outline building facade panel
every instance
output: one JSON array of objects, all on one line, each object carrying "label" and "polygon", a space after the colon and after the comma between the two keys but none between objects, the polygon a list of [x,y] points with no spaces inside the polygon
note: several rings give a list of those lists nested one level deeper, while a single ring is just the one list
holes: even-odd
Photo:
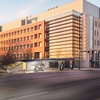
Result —
[{"label": "building facade panel", "polygon": [[25,54],[26,56],[28,52],[29,56],[30,54],[30,59],[34,59],[35,56],[33,55],[36,55],[36,59],[38,55],[38,58],[45,58],[45,30],[44,32],[45,28],[45,22],[43,21],[40,22],[38,22],[34,24],[31,24],[24,26],[11,30],[3,32],[0,33],[0,42],[1,50],[0,54],[2,55],[3,54],[9,50],[12,50],[14,53],[16,57],[20,59],[20,57],[18,56],[23,56],[23,57],[23,58],[21,57],[23,60],[25,57],[24,58]]},{"label": "building facade panel", "polygon": [[81,34],[81,19],[80,21],[81,17],[79,15],[81,14],[75,15],[74,16],[75,12],[72,11],[74,10],[70,11],[70,16],[69,14],[58,18],[58,17],[54,19],[54,18],[50,20],[46,21],[46,30],[48,31],[49,35],[49,58],[74,58],[78,59],[79,57],[79,34]]}]

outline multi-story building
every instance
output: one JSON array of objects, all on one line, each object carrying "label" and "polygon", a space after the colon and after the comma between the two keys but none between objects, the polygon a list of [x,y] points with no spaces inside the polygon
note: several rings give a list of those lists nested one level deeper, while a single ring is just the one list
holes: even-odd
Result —
[{"label": "multi-story building", "polygon": [[28,59],[33,59],[37,58],[41,59],[45,58],[56,59],[63,59],[61,58],[68,59],[72,59],[76,68],[80,64],[81,67],[100,67],[100,60],[99,62],[100,56],[99,50],[100,48],[100,8],[92,4],[85,0],[76,0],[68,4],[61,6],[60,7],[56,6],[47,10],[47,11],[37,15],[33,16],[26,17],[0,26],[0,46],[1,50],[0,55],[5,54],[7,51],[9,49],[13,51],[15,56],[19,59],[26,59],[28,55]]},{"label": "multi-story building", "polygon": [[14,55],[19,59],[25,59],[29,58],[27,59],[41,58],[45,58],[45,33],[44,29],[45,31],[45,26],[44,21],[42,21],[32,24],[27,25],[16,28],[6,31],[5,31],[0,34],[1,42],[0,40],[1,44],[1,55],[6,53],[9,50],[13,51]]}]

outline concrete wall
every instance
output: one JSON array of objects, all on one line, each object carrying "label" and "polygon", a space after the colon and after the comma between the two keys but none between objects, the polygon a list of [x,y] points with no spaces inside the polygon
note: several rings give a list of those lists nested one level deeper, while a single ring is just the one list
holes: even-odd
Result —
[{"label": "concrete wall", "polygon": [[[89,35],[90,31],[90,16],[86,14],[83,16],[83,28],[82,41],[83,41],[82,44],[82,50],[89,50],[90,46],[90,33]],[[81,62],[81,67],[89,67],[89,53],[87,52],[81,52],[82,61]]]},{"label": "concrete wall", "polygon": [[19,19],[14,21],[13,21],[2,25],[2,32],[13,29],[17,28],[21,26],[21,20],[23,19]]},{"label": "concrete wall", "polygon": [[84,14],[88,14],[97,18],[99,18],[99,7],[96,6],[92,4],[85,0],[84,0],[83,7],[83,12]]},{"label": "concrete wall", "polygon": [[37,70],[44,68],[46,69],[49,68],[49,62],[47,61],[29,61],[27,62],[26,63],[26,69],[29,70],[35,70],[35,68],[39,68]]},{"label": "concrete wall", "polygon": [[[99,49],[100,47],[100,19],[94,18],[94,49]],[[95,26],[95,21],[97,24],[97,26]],[[95,43],[96,41],[96,45]]]}]

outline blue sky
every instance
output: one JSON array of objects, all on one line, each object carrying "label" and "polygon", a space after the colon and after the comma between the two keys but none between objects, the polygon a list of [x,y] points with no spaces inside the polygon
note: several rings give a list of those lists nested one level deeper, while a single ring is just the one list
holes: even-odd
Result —
[{"label": "blue sky", "polygon": [[[1,7],[0,12],[0,25],[1,25],[14,20],[25,17],[26,16],[34,15],[45,11],[49,8],[56,6],[60,6],[68,3],[73,1],[75,0],[0,0],[0,9]],[[88,1],[100,7],[100,0],[86,0]]]}]

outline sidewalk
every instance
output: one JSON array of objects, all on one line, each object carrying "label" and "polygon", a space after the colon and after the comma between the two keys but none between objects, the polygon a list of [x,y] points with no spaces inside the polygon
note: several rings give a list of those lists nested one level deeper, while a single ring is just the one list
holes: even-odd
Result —
[{"label": "sidewalk", "polygon": [[[96,70],[100,71],[100,68],[80,68],[80,70]],[[79,70],[79,68],[74,68],[74,70]]]},{"label": "sidewalk", "polygon": [[9,73],[4,72],[6,73],[0,73],[0,77],[7,75]]},{"label": "sidewalk", "polygon": [[[58,68],[50,68],[48,69],[43,71],[39,71],[29,70],[22,70],[11,72],[9,73],[30,73],[43,72],[59,72],[61,70]],[[82,70],[86,71],[89,70],[87,71],[92,70],[96,70],[100,71],[100,68],[80,68],[80,72]],[[67,69],[69,68],[64,68],[63,72],[64,71],[72,71],[79,70],[79,68]]]},{"label": "sidewalk", "polygon": [[[60,72],[60,69],[58,68],[50,68],[44,71],[36,71],[30,70],[26,70],[12,71],[8,72],[10,73],[4,72],[6,73],[0,73],[0,77],[10,74],[14,74],[23,73],[31,73],[44,72]],[[80,68],[81,69],[80,70],[79,69],[79,68],[68,69],[69,68],[63,68],[65,69],[61,72],[66,71],[78,71],[78,70],[81,71],[83,70],[86,71],[90,71],[88,70],[92,71],[95,70],[100,71],[100,68]]]}]

